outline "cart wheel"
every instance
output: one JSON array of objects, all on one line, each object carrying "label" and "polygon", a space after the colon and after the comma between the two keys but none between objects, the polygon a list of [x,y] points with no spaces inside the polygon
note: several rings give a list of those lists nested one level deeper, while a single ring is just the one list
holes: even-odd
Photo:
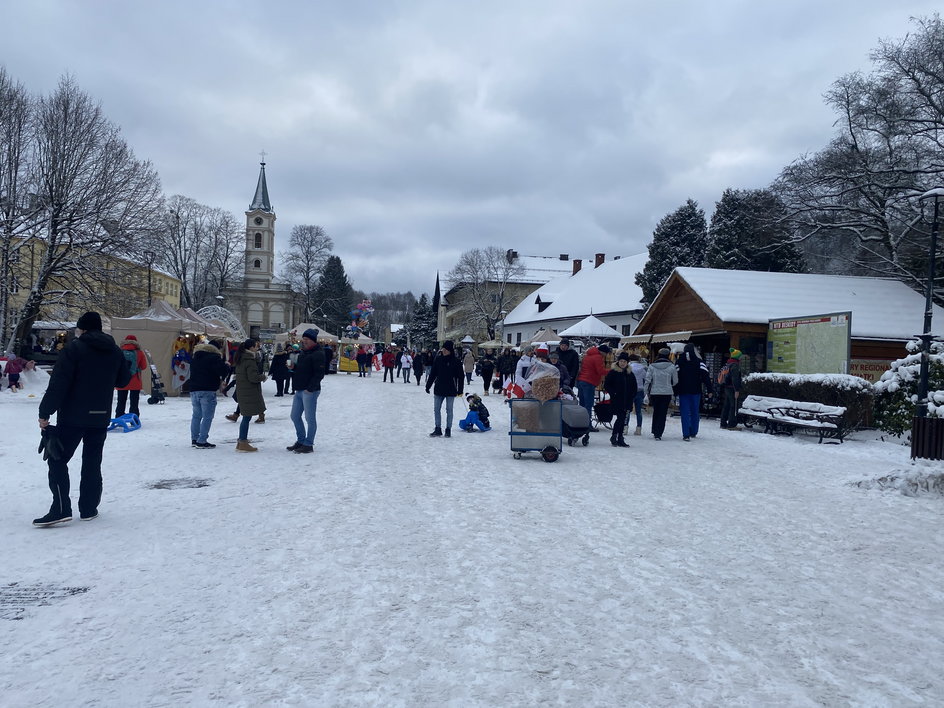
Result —
[{"label": "cart wheel", "polygon": [[522,455],[522,453],[520,452],[515,452],[513,455],[514,459],[521,459]]},{"label": "cart wheel", "polygon": [[556,448],[552,446],[548,446],[542,450],[541,455],[545,462],[551,463],[556,461],[559,457],[560,452]]},{"label": "cart wheel", "polygon": [[568,447],[569,446],[574,446],[575,442],[575,438],[568,437],[567,440]]},{"label": "cart wheel", "polygon": [[584,446],[588,446],[589,442],[589,437],[590,439],[589,433],[588,433],[583,436],[582,441],[582,445]]}]

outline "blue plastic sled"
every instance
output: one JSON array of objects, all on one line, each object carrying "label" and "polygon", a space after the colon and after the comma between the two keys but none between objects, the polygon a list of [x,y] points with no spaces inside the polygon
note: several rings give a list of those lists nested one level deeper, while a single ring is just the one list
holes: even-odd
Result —
[{"label": "blue plastic sled", "polygon": [[131,432],[139,429],[141,425],[138,415],[132,413],[128,413],[116,418],[111,419],[111,423],[107,430],[109,431],[116,430],[123,433]]}]

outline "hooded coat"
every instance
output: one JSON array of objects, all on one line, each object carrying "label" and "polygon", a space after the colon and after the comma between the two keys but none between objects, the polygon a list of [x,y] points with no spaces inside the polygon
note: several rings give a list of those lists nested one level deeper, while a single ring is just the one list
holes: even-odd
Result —
[{"label": "hooded coat", "polygon": [[581,364],[577,380],[592,384],[594,387],[598,387],[607,373],[606,367],[603,355],[596,346],[589,348],[586,353]]},{"label": "hooded coat", "polygon": [[646,375],[645,390],[648,395],[673,395],[675,386],[678,382],[678,371],[675,365],[668,358],[659,356],[649,367]]},{"label": "hooded coat", "polygon": [[190,391],[215,391],[219,389],[223,380],[229,375],[230,370],[228,365],[223,362],[222,355],[218,348],[208,343],[200,343],[194,349],[188,386]]},{"label": "hooded coat", "polygon": [[264,376],[260,370],[259,363],[254,355],[249,352],[244,352],[242,358],[235,366],[236,393],[241,416],[252,416],[262,414],[266,409],[261,387]]},{"label": "hooded coat", "polygon": [[136,360],[138,371],[132,375],[127,385],[122,387],[116,387],[120,390],[139,391],[143,389],[141,372],[148,368],[147,357],[141,349],[137,341],[133,340],[125,339],[121,346],[121,350],[135,352]]},{"label": "hooded coat", "polygon": [[53,413],[57,413],[57,425],[96,428],[107,428],[110,422],[114,389],[126,386],[131,378],[124,356],[112,337],[98,330],[89,330],[68,344],[61,352],[52,372],[47,389],[40,403],[38,418],[49,419]]},{"label": "hooded coat", "polygon": [[684,351],[676,363],[678,374],[678,383],[676,387],[676,393],[680,395],[701,395],[704,387],[708,392],[712,390],[710,374],[704,361],[697,356],[694,345],[690,343],[685,345]]}]

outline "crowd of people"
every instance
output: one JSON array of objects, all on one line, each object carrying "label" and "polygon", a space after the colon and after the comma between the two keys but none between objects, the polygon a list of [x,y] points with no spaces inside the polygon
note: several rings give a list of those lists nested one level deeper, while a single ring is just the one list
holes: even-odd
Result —
[{"label": "crowd of people", "polygon": [[[552,350],[546,345],[483,350],[477,358],[469,348],[457,352],[454,342],[447,339],[436,352],[390,346],[376,353],[364,349],[357,352],[358,376],[370,377],[375,359],[384,371],[383,382],[415,383],[433,396],[434,428],[429,437],[452,437],[455,399],[464,395],[468,411],[457,427],[466,433],[490,431],[490,414],[482,398],[495,394],[505,396],[526,395],[538,378],[558,380],[558,396],[576,396],[592,421],[597,405],[607,405],[612,423],[611,445],[629,448],[625,439],[629,416],[636,411],[635,435],[642,435],[644,406],[651,409],[651,434],[661,441],[671,401],[677,397],[684,442],[698,437],[702,395],[716,395],[706,365],[691,342],[675,357],[669,348],[661,348],[650,364],[642,354],[606,344],[589,347],[581,357],[566,338]],[[126,412],[140,416],[141,373],[149,364],[134,335],[127,335],[120,345],[103,332],[100,314],[88,311],[77,321],[76,336],[63,348],[39,406],[38,419],[53,501],[48,513],[34,520],[34,526],[46,527],[72,521],[68,464],[81,441],[83,447],[78,506],[81,520],[96,519],[102,491],[101,459],[114,395],[117,390],[116,419]],[[293,395],[290,417],[296,440],[285,449],[297,454],[312,453],[317,429],[317,402],[334,351],[318,342],[319,330],[307,329],[298,341],[277,346],[267,369],[261,342],[251,337],[240,343],[229,362],[224,341],[201,342],[193,350],[188,385],[192,411],[190,426],[192,448],[215,449],[209,438],[219,395],[235,387],[236,412],[224,417],[240,424],[235,451],[248,454],[259,451],[248,438],[251,422],[264,423],[266,407],[261,385],[270,377],[276,382],[276,396]],[[733,349],[718,379],[722,399],[721,428],[737,429],[737,411],[741,386],[740,351]],[[19,387],[18,376],[29,363],[9,356],[4,369],[11,388]],[[475,376],[481,379],[481,395],[472,391]],[[58,415],[56,425],[49,424],[52,414]]]}]

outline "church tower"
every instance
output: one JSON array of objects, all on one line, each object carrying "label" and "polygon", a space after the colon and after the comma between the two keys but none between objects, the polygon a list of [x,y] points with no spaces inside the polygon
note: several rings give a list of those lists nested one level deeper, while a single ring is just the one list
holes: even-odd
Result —
[{"label": "church tower", "polygon": [[248,287],[268,287],[272,282],[274,276],[275,238],[275,214],[270,203],[266,181],[265,164],[264,160],[261,165],[255,194],[246,215],[246,243],[245,280]]}]

